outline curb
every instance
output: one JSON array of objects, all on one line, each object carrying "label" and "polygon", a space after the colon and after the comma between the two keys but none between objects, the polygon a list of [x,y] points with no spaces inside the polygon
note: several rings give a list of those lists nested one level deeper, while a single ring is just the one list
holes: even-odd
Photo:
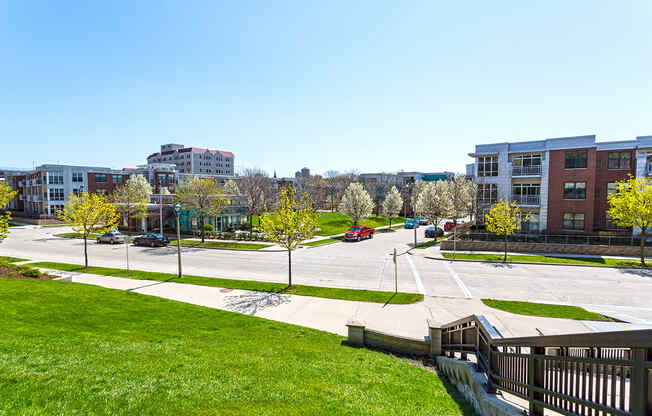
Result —
[{"label": "curb", "polygon": [[603,268],[608,268],[632,270],[647,270],[646,268],[627,266],[610,266],[606,265],[602,266],[598,265],[582,264],[560,263],[527,262],[523,261],[511,261],[507,262],[492,260],[457,259],[451,259],[440,257],[424,256],[424,258],[441,261],[467,262],[476,263],[501,264],[518,264],[533,265],[556,266],[584,267]]}]

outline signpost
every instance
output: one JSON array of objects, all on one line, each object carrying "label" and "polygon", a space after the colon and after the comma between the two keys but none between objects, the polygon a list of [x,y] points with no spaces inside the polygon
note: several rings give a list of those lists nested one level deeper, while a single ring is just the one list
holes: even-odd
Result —
[{"label": "signpost", "polygon": [[397,293],[397,251],[395,247],[394,249],[393,256],[393,260],[395,267],[395,293]]}]

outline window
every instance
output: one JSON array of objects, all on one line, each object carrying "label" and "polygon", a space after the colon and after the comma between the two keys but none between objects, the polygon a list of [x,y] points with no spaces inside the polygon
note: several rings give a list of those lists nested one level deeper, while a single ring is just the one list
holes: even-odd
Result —
[{"label": "window", "polygon": [[63,178],[63,174],[60,172],[48,172],[48,184],[63,184],[64,182]]},{"label": "window", "polygon": [[477,194],[478,203],[483,204],[492,204],[498,201],[497,194],[497,184],[479,184]]},{"label": "window", "polygon": [[606,229],[610,230],[614,230],[621,231],[627,230],[627,227],[619,226],[616,222],[610,215],[606,214],[606,221],[605,223]]},{"label": "window", "polygon": [[112,182],[115,184],[121,184],[123,181],[123,176],[121,175],[112,175]]},{"label": "window", "polygon": [[95,182],[98,183],[103,183],[107,182],[107,175],[105,174],[96,174],[95,177]]},{"label": "window", "polygon": [[72,175],[72,182],[83,182],[83,173],[81,172],[73,172]]},{"label": "window", "polygon": [[529,213],[525,212],[522,214],[527,214],[530,220],[526,221],[521,221],[521,233],[535,232],[539,231],[539,213]]},{"label": "window", "polygon": [[564,213],[563,220],[563,229],[570,230],[584,230],[584,213]]},{"label": "window", "polygon": [[512,163],[512,171],[514,176],[518,176],[539,175],[541,172],[541,154],[521,154],[523,155],[514,156],[510,158]]},{"label": "window", "polygon": [[608,155],[608,169],[631,169],[631,152],[610,152]]},{"label": "window", "polygon": [[607,186],[607,196],[608,196],[617,192],[617,183],[613,182],[615,183],[608,183]]},{"label": "window", "polygon": [[565,168],[568,169],[587,168],[588,152],[587,150],[581,150],[577,151],[569,151],[565,152]]},{"label": "window", "polygon": [[564,199],[571,199],[582,200],[586,199],[586,182],[565,182],[564,185]]},{"label": "window", "polygon": [[49,200],[52,201],[63,201],[64,199],[64,189],[62,188],[53,188],[49,189]]},{"label": "window", "polygon": [[173,184],[175,182],[174,177],[174,175],[172,174],[168,174],[168,182],[169,184]]},{"label": "window", "polygon": [[534,205],[538,205],[540,202],[540,184],[536,183],[518,183],[512,185],[512,200],[515,201],[519,204]]},{"label": "window", "polygon": [[[487,156],[483,157],[478,157],[478,176],[498,176],[498,161],[497,156]],[[228,161],[227,164],[228,167]]]}]

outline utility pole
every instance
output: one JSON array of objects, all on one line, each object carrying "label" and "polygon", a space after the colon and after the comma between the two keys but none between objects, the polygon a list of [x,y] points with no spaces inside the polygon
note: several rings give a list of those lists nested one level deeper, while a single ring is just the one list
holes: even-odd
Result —
[{"label": "utility pole", "polygon": [[393,256],[393,260],[395,267],[395,293],[397,293],[397,251],[395,247],[394,249]]}]

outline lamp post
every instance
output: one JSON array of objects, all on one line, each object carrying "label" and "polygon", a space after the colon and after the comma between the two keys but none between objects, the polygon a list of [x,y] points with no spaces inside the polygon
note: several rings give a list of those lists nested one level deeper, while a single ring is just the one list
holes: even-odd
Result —
[{"label": "lamp post", "polygon": [[181,206],[178,202],[174,206],[174,210],[176,217],[177,238],[178,260],[178,278],[181,279],[182,277],[182,270],[181,255],[180,232],[180,216]]},{"label": "lamp post", "polygon": [[416,192],[416,184],[414,184],[413,187],[414,192],[413,197],[413,206],[414,236],[414,248],[418,247],[417,246],[417,228],[418,224],[416,214],[416,201],[417,197]]}]

